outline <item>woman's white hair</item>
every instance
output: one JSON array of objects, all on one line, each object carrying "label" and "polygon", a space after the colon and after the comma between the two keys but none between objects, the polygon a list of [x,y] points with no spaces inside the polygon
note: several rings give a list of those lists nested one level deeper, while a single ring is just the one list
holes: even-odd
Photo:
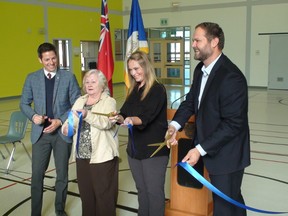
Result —
[{"label": "woman's white hair", "polygon": [[105,76],[101,71],[96,69],[92,69],[92,70],[87,71],[84,76],[83,79],[83,90],[86,94],[85,84],[87,77],[88,77],[93,74],[95,74],[97,76],[98,80],[98,84],[101,88],[102,87],[103,92],[106,92],[109,96],[110,94],[110,89],[109,91],[107,80]]}]

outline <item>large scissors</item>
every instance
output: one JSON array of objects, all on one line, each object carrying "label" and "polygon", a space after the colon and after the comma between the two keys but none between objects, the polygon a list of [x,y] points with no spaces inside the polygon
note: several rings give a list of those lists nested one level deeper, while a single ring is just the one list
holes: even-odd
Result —
[{"label": "large scissors", "polygon": [[107,113],[91,112],[93,113],[93,114],[105,116],[109,117],[113,117],[119,114],[113,112]]},{"label": "large scissors", "polygon": [[171,135],[167,133],[166,133],[165,137],[165,141],[161,143],[148,144],[148,146],[152,147],[155,146],[160,146],[151,154],[150,158],[152,157],[162,149],[163,147],[167,145],[167,141],[171,138]]}]

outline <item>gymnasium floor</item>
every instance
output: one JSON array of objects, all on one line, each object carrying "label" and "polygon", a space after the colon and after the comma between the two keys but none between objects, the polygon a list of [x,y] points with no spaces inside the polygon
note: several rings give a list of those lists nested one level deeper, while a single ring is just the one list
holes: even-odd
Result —
[{"label": "gymnasium floor", "polygon": [[[249,118],[251,137],[251,152],[252,164],[245,171],[242,189],[246,205],[263,210],[288,212],[288,140],[288,91],[259,89],[260,88],[251,88],[249,91]],[[4,146],[0,146],[0,150],[7,157],[4,160],[0,155],[0,215],[7,216],[26,216],[30,215],[30,189],[31,163],[22,146],[18,145],[15,154],[15,160],[12,164],[10,173],[5,175],[5,170],[8,160],[7,158],[8,154]],[[120,128],[119,132],[120,148],[119,192],[118,201],[117,216],[137,216],[137,200],[136,191],[126,158],[125,150],[127,142],[127,129]],[[71,162],[69,173],[69,192],[67,200],[66,211],[70,216],[81,216],[80,200],[76,181],[75,164]],[[51,160],[45,179],[44,198],[44,202],[42,211],[44,216],[54,216],[54,189],[55,173],[53,160]],[[6,133],[11,112],[19,109],[19,98],[13,99],[0,99],[0,136]],[[174,101],[188,91],[189,87],[166,86],[168,97],[168,109],[173,102],[173,108],[177,108],[181,100]],[[121,84],[114,86],[114,96],[117,101],[118,110],[123,103],[125,92],[125,86]],[[170,163],[167,168],[166,183],[165,187],[166,193],[166,198],[170,199]],[[30,131],[31,125],[29,124],[24,142],[29,152],[31,152],[30,135]],[[248,216],[262,215],[248,210]],[[9,149],[12,149],[12,145],[8,144]]]}]

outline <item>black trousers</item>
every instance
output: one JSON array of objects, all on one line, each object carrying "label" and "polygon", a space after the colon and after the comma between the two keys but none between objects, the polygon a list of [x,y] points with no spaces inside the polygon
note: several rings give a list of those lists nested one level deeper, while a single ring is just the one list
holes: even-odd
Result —
[{"label": "black trousers", "polygon": [[[245,170],[241,170],[236,172],[228,174],[222,175],[209,175],[212,184],[221,191],[228,196],[233,199],[245,205],[243,197],[241,193],[241,188],[244,171]],[[237,207],[234,205],[221,198],[217,195],[213,193],[213,204],[214,202],[213,216],[246,216],[247,214],[245,209]]]},{"label": "black trousers", "polygon": [[81,199],[82,203],[82,216],[116,216],[116,209],[118,194],[118,182],[119,160],[117,156],[114,159],[106,162],[94,164],[90,164],[90,159],[76,159],[77,175],[78,185]]}]

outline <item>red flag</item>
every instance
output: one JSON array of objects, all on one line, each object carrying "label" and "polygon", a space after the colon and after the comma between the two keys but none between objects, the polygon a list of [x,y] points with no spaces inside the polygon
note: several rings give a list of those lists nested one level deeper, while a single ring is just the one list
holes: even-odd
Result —
[{"label": "red flag", "polygon": [[108,9],[107,0],[102,0],[101,15],[101,24],[100,41],[99,45],[98,62],[98,70],[102,71],[106,77],[108,82],[108,86],[110,90],[110,95],[113,96],[112,75],[113,75],[114,67],[114,63],[112,49],[111,38],[110,33],[110,29],[108,15]]}]

